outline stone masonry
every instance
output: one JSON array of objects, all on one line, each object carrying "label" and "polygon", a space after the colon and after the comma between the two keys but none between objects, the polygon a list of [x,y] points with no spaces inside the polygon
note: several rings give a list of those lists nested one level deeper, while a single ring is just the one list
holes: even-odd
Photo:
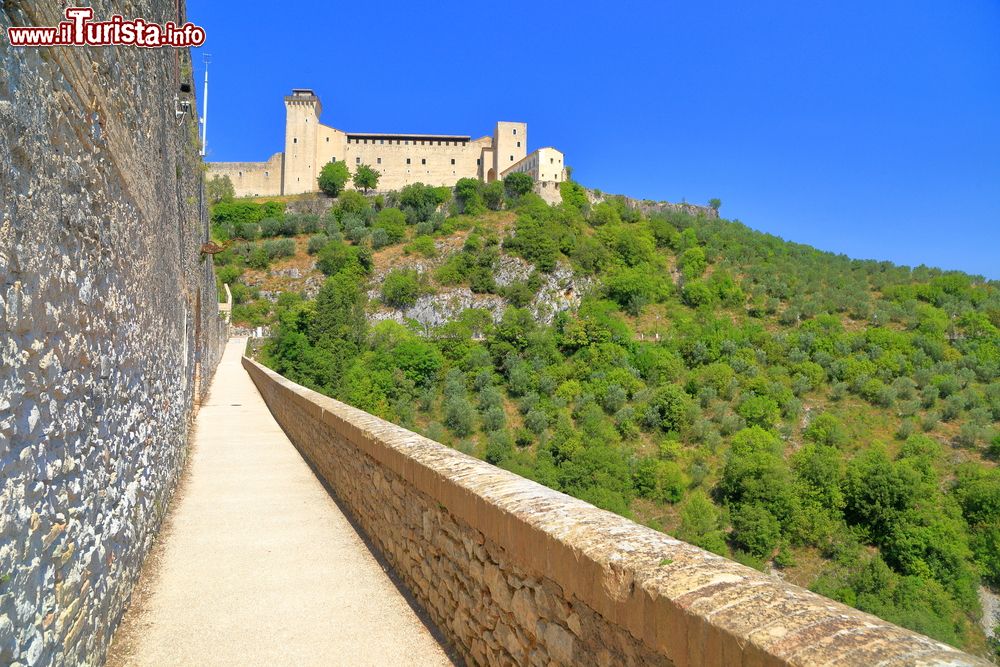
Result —
[{"label": "stone masonry", "polygon": [[[219,316],[212,263],[199,255],[205,232],[196,119],[175,114],[175,95],[194,101],[180,86],[191,81],[190,55],[182,50],[129,48],[13,48],[0,37],[0,329],[0,665],[101,664],[184,462],[188,428],[199,393],[219,358],[227,327]],[[0,31],[11,25],[54,25],[63,17],[64,1],[34,0],[0,3]],[[98,0],[87,3],[101,20],[121,11],[156,22],[183,21],[183,1],[136,0],[126,4]]]},{"label": "stone masonry", "polygon": [[298,385],[244,357],[244,364],[279,424],[390,564],[446,637],[470,665],[720,665],[761,666],[798,665],[986,665],[978,658],[687,544],[473,458]]}]

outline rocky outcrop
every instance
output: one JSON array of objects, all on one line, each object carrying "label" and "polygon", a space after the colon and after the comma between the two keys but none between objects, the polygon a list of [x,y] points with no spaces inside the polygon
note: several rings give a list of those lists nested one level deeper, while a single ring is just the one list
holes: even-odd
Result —
[{"label": "rocky outcrop", "polygon": [[[419,297],[414,305],[401,310],[386,307],[377,303],[382,282],[389,271],[385,270],[374,274],[367,297],[375,304],[369,315],[370,322],[390,320],[402,323],[408,320],[415,321],[426,327],[436,327],[458,318],[464,309],[477,308],[489,311],[494,321],[499,322],[505,310],[512,304],[500,295],[475,293],[467,287],[439,287],[432,293]],[[542,275],[542,285],[527,307],[540,323],[550,324],[557,313],[574,308],[579,305],[582,296],[591,286],[591,280],[576,276],[568,264],[560,264],[550,273]],[[527,279],[534,271],[533,265],[517,257],[502,254],[497,263],[494,276],[496,284],[501,287]],[[437,263],[426,261],[417,261],[407,266],[423,273],[431,270]]]}]

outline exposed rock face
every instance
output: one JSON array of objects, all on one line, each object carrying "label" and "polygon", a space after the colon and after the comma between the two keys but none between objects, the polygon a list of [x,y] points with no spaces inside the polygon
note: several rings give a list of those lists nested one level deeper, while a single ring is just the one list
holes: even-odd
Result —
[{"label": "exposed rock face", "polygon": [[[188,53],[170,49],[114,48],[12,48],[0,37],[0,310],[5,314],[0,324],[0,664],[100,664],[163,514],[184,459],[187,430],[195,401],[218,359],[226,325],[219,317],[212,264],[198,255],[206,230],[201,208],[195,120],[175,117],[174,97],[190,67]],[[39,0],[2,5],[0,31],[11,25],[55,25],[63,16],[64,2]],[[136,16],[160,23],[180,20],[175,0],[136,0],[127,7]],[[89,2],[100,20],[121,11],[120,2]]]},{"label": "exposed rock face", "polygon": [[[435,294],[420,296],[414,305],[403,310],[377,306],[368,317],[372,323],[391,319],[401,323],[412,319],[426,327],[436,327],[458,318],[464,309],[478,308],[490,311],[493,320],[498,323],[504,312],[510,305],[506,298],[493,294],[478,294],[463,286],[439,288]],[[576,276],[569,265],[561,264],[553,271],[543,275],[543,284],[527,307],[539,322],[550,324],[557,313],[574,308],[579,305],[582,294],[592,285],[590,280]],[[534,270],[533,265],[517,257],[501,254],[494,277],[496,284],[501,287],[528,278]],[[379,297],[381,285],[387,272],[383,271],[375,275],[371,281],[368,296],[373,302]],[[420,272],[429,271],[434,265],[430,262],[418,261],[408,266]]]},{"label": "exposed rock face", "polygon": [[[709,218],[715,219],[719,217],[718,211],[708,206],[704,206],[687,203],[673,203],[664,201],[640,200],[624,196],[623,197],[627,205],[633,208],[637,208],[646,215],[665,212],[678,212],[696,216],[700,215]],[[617,196],[588,189],[586,192],[591,204],[597,204],[610,197]]]}]

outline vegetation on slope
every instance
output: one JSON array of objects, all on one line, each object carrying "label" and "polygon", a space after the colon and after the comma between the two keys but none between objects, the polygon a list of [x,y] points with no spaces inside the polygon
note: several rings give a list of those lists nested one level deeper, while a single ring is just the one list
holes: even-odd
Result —
[{"label": "vegetation on slope", "polygon": [[[274,324],[261,360],[288,377],[527,477],[700,545],[958,646],[984,653],[977,585],[1000,585],[1000,332],[999,285],[958,272],[848,259],[751,230],[738,222],[670,213],[646,216],[617,197],[592,205],[577,184],[564,184],[563,205],[549,206],[517,182],[502,187],[463,180],[454,190],[416,186],[373,200],[345,191],[327,216],[285,216],[274,203],[222,202],[212,212],[217,234],[246,240],[215,257],[226,279],[281,256],[256,237],[295,232],[327,276],[315,299],[284,292],[261,318]],[[423,257],[463,229],[464,246],[427,273],[403,267],[385,276],[379,294],[385,305],[401,308],[447,284],[504,295],[511,305],[497,323],[484,311],[467,310],[456,320],[432,330],[389,322],[369,325],[366,282],[383,248],[396,245]],[[536,322],[527,306],[544,275],[561,264],[592,278],[594,287],[575,311],[560,313],[549,327]],[[538,269],[529,280],[499,288],[492,278],[501,254],[519,255]],[[509,210],[507,223],[490,210]]]}]

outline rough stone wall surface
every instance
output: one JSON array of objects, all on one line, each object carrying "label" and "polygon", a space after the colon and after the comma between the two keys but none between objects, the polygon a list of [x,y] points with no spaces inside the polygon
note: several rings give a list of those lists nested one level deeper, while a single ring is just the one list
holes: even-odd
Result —
[{"label": "rough stone wall surface", "polygon": [[874,665],[984,665],[989,664],[945,645],[775,579],[514,475],[300,386],[245,358],[244,364],[278,422],[384,556],[451,643],[471,665]]},{"label": "rough stone wall surface", "polygon": [[[0,339],[0,664],[99,664],[155,534],[184,460],[187,431],[197,398],[211,372],[219,358],[226,325],[219,317],[212,266],[198,255],[205,231],[201,208],[195,119],[175,117],[174,97],[183,81],[190,83],[190,63],[187,51],[132,48],[12,48],[0,37]],[[0,31],[11,25],[56,25],[66,4],[54,0],[0,3]],[[127,12],[157,23],[180,18],[184,5],[173,0],[133,0]],[[99,20],[122,11],[121,2],[90,1]]]},{"label": "rough stone wall surface", "polygon": [[239,197],[250,197],[280,195],[283,170],[283,153],[274,153],[266,162],[219,162],[209,163],[207,178],[210,179],[216,176],[223,177],[228,176],[233,184],[235,195]]}]

